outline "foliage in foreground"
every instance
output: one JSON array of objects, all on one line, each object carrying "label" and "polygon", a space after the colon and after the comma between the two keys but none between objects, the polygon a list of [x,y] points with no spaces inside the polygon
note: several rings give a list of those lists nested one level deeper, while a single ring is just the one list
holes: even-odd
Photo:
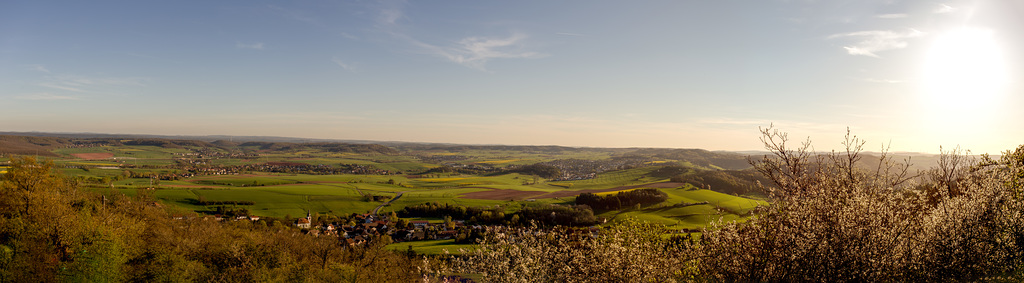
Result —
[{"label": "foliage in foreground", "polygon": [[569,282],[727,281],[929,281],[1000,279],[1014,280],[1024,261],[1024,201],[1021,194],[1024,171],[1024,145],[996,160],[985,156],[979,163],[958,149],[943,153],[936,168],[917,179],[908,172],[909,162],[896,162],[884,154],[872,171],[860,166],[863,141],[847,135],[845,151],[828,154],[813,154],[808,140],[796,148],[788,147],[786,134],[768,128],[762,131],[764,144],[773,154],[751,162],[759,172],[775,184],[764,187],[772,205],[760,209],[751,220],[741,223],[720,223],[705,230],[700,240],[692,245],[665,239],[660,226],[630,223],[604,230],[591,237],[557,230],[526,229],[495,231],[483,241],[480,248],[454,263],[456,271],[482,273],[486,281],[503,282],[564,281]]},{"label": "foliage in foreground", "polygon": [[688,258],[678,256],[687,253],[689,240],[677,238],[662,238],[663,226],[632,221],[627,221],[595,233],[585,229],[558,229],[548,230],[512,228],[493,232],[480,243],[480,248],[463,252],[466,256],[455,262],[455,269],[463,272],[480,273],[487,282],[661,282],[689,273]]},{"label": "foliage in foreground", "polygon": [[1003,156],[1001,160],[977,163],[958,150],[944,152],[937,167],[926,174],[924,184],[914,184],[907,172],[907,164],[894,162],[883,156],[873,172],[858,169],[859,155],[864,142],[848,135],[845,143],[847,151],[825,155],[811,155],[808,141],[795,149],[787,148],[785,134],[765,129],[763,141],[775,156],[767,156],[753,163],[758,170],[776,184],[769,192],[773,205],[747,224],[730,224],[706,233],[699,253],[715,259],[703,261],[700,267],[703,276],[717,280],[736,281],[923,281],[970,280],[1014,272],[1020,268],[1024,254],[1024,202],[1019,195],[1020,187],[1011,185],[1012,172],[1020,172],[1019,160],[1024,157],[1024,147]]},{"label": "foliage in foreground", "polygon": [[0,250],[0,282],[46,282],[63,281],[86,282],[212,282],[407,282],[418,277],[413,260],[404,255],[384,249],[384,241],[349,248],[337,237],[307,235],[294,228],[267,225],[263,222],[242,221],[225,223],[201,218],[173,219],[170,212],[156,204],[143,193],[135,199],[116,194],[102,195],[79,190],[76,184],[61,176],[53,173],[52,164],[28,157],[14,159],[0,186]]}]

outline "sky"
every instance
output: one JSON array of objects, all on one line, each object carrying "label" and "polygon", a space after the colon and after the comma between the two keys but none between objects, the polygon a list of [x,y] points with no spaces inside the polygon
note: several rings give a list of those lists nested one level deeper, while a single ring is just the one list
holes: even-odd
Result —
[{"label": "sky", "polygon": [[0,131],[183,135],[232,135],[479,144],[552,145],[592,147],[648,147],[762,150],[759,128],[773,126],[797,142],[810,138],[816,151],[838,149],[847,130],[865,141],[866,150],[933,152],[958,146],[976,153],[999,153],[1024,143],[1024,33],[1024,1],[814,1],[810,0],[712,1],[99,1],[2,1],[0,7]]}]

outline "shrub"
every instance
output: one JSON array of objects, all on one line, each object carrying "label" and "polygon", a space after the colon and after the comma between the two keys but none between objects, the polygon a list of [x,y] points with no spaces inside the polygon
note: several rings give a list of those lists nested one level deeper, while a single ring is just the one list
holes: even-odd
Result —
[{"label": "shrub", "polygon": [[805,142],[796,149],[787,148],[787,136],[770,128],[762,130],[764,145],[773,154],[751,163],[775,184],[766,190],[773,204],[745,224],[728,223],[705,231],[701,254],[714,259],[700,262],[701,275],[713,280],[732,281],[921,281],[972,280],[985,276],[1013,271],[1019,266],[1024,255],[1024,220],[1019,213],[1024,205],[1015,192],[1007,187],[1001,170],[976,166],[962,151],[944,152],[938,168],[927,173],[926,184],[914,185],[907,173],[908,164],[894,162],[884,154],[874,172],[857,168],[864,142],[847,134],[845,152],[817,155],[808,152],[811,143]]},{"label": "shrub", "polygon": [[[809,140],[792,149],[787,135],[769,127],[762,130],[762,141],[771,154],[749,162],[772,183],[758,185],[770,199],[770,205],[754,210],[752,218],[745,222],[716,223],[704,230],[700,241],[692,245],[663,238],[663,230],[654,225],[631,222],[594,233],[580,234],[564,228],[542,229],[508,229],[492,231],[481,243],[481,248],[456,261],[456,270],[481,273],[485,280],[497,282],[633,282],[678,280],[724,282],[773,281],[954,281],[996,280],[1019,281],[1024,255],[1024,145],[995,159],[984,155],[979,163],[962,150],[943,151],[937,167],[918,176],[908,173],[909,161],[897,162],[884,151],[877,164],[865,167],[861,158],[864,141],[847,133],[844,151],[819,154],[811,152]],[[583,200],[599,200],[596,195],[581,196]],[[543,216],[523,214],[525,220]]]},{"label": "shrub", "polygon": [[688,264],[690,257],[682,256],[688,252],[687,241],[675,241],[662,237],[664,226],[633,221],[625,221],[613,226],[596,231],[585,229],[551,229],[525,228],[499,229],[490,231],[480,243],[479,248],[463,252],[467,256],[456,260],[453,264],[456,271],[481,274],[485,282],[661,282],[684,277],[690,268]]}]

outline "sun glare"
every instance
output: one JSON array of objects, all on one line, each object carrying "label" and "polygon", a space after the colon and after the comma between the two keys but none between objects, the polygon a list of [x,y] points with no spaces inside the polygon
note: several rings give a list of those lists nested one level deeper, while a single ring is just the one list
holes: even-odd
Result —
[{"label": "sun glare", "polygon": [[939,35],[931,45],[922,74],[921,86],[923,97],[927,105],[941,112],[952,110],[968,110],[979,111],[999,102],[1001,92],[1007,81],[1007,76],[1001,53],[991,30],[964,28]]},{"label": "sun glare", "polygon": [[1008,83],[1008,70],[994,32],[986,29],[964,28],[950,31],[937,35],[929,48],[920,75],[920,122],[917,137],[930,141],[955,139],[959,144],[980,144],[992,139],[993,129],[999,127],[1000,113],[1005,113],[1007,100],[1006,90]]}]

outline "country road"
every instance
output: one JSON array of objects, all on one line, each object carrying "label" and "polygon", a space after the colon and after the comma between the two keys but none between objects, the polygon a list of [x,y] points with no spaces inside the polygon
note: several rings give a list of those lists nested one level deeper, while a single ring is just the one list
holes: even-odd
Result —
[{"label": "country road", "polygon": [[374,209],[373,214],[374,215],[378,215],[381,208],[390,204],[394,201],[398,199],[402,196],[404,192],[397,192],[396,196],[392,199],[380,205]]}]

